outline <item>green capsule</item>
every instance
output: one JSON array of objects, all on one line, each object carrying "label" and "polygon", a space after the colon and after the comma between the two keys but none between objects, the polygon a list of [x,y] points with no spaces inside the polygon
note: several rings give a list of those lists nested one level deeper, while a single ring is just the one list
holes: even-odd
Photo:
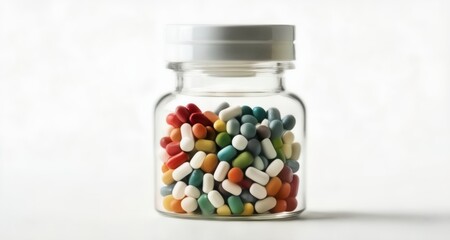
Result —
[{"label": "green capsule", "polygon": [[286,158],[282,149],[281,148],[277,148],[279,149],[276,149],[277,157],[275,157],[281,160],[285,163],[286,162]]},{"label": "green capsule", "polygon": [[253,156],[250,152],[246,151],[245,151],[240,154],[232,161],[232,165],[233,167],[237,167],[243,169],[244,169],[252,164],[254,160]]},{"label": "green capsule", "polygon": [[203,179],[203,175],[204,175],[203,171],[199,169],[194,169],[189,178],[188,184],[196,187],[200,187],[202,183]]},{"label": "green capsule", "polygon": [[264,109],[260,107],[254,107],[252,111],[253,112],[253,116],[259,121],[257,122],[260,122],[264,119],[266,118],[266,113]]},{"label": "green capsule", "polygon": [[230,162],[237,154],[237,150],[231,145],[229,145],[219,151],[217,154],[218,159],[221,161],[225,161]]},{"label": "green capsule", "polygon": [[279,138],[272,138],[271,141],[273,145],[273,146],[275,149],[279,149],[283,147],[283,143],[281,137],[277,137]]},{"label": "green capsule", "polygon": [[202,214],[206,215],[210,215],[214,213],[215,212],[215,208],[214,207],[208,199],[206,194],[202,194],[198,199],[197,201],[200,209],[202,213]]},{"label": "green capsule", "polygon": [[244,210],[244,205],[240,197],[236,196],[230,196],[227,200],[227,202],[229,206],[232,213],[232,214],[236,215],[241,214]]},{"label": "green capsule", "polygon": [[220,132],[216,137],[215,141],[218,146],[222,148],[226,147],[226,146],[231,144],[231,138],[229,134],[225,132]]}]

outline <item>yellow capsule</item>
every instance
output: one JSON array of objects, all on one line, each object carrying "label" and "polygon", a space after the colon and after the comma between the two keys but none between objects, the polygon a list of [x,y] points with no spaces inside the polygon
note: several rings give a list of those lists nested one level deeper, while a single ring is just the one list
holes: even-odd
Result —
[{"label": "yellow capsule", "polygon": [[217,214],[223,216],[227,216],[231,215],[231,211],[229,207],[226,204],[218,208],[217,209]]},{"label": "yellow capsule", "polygon": [[216,151],[216,144],[214,141],[210,140],[203,139],[199,139],[195,144],[195,149],[198,151],[203,151],[207,153],[215,153]]},{"label": "yellow capsule", "polygon": [[214,129],[219,132],[225,132],[226,130],[226,123],[223,121],[219,119],[215,121],[214,124]]},{"label": "yellow capsule", "polygon": [[168,195],[163,198],[163,202],[162,203],[164,208],[168,211],[172,211],[172,209],[171,204],[174,199],[172,195]]},{"label": "yellow capsule", "polygon": [[245,203],[244,206],[244,211],[240,214],[243,215],[252,215],[254,211],[254,208],[252,204],[250,203]]},{"label": "yellow capsule", "polygon": [[175,181],[172,176],[173,171],[175,170],[172,169],[170,169],[165,172],[164,173],[162,177],[162,181],[165,185],[169,185],[173,183]]}]

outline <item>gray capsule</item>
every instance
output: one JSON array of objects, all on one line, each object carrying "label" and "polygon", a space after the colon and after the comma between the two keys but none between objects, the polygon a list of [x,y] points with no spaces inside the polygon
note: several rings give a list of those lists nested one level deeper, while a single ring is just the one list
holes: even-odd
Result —
[{"label": "gray capsule", "polygon": [[175,185],[176,184],[173,184],[165,186],[160,189],[160,193],[162,196],[166,196],[172,194],[172,191]]},{"label": "gray capsule", "polygon": [[267,111],[268,120],[270,121],[277,120],[281,120],[280,112],[279,111],[277,108],[269,108]]},{"label": "gray capsule", "polygon": [[253,156],[258,156],[261,152],[261,144],[259,140],[255,139],[250,139],[248,142],[247,146],[247,150],[251,152]]},{"label": "gray capsule", "polygon": [[245,123],[241,125],[240,130],[241,134],[248,139],[249,139],[253,138],[256,134],[256,129],[255,125],[254,125],[250,123]]},{"label": "gray capsule", "polygon": [[294,116],[292,115],[285,115],[287,116],[283,117],[282,121],[283,125],[283,128],[286,130],[292,130],[294,127],[296,123],[296,120]]},{"label": "gray capsule", "polygon": [[270,127],[268,127],[264,125],[258,125],[256,128],[257,134],[260,139],[270,138],[271,136],[271,132],[269,128]]},{"label": "gray capsule", "polygon": [[240,129],[240,125],[239,121],[233,118],[228,121],[226,125],[226,130],[228,134],[234,136],[239,134]]},{"label": "gray capsule", "polygon": [[219,105],[214,112],[217,116],[218,115],[220,111],[229,107],[230,107],[229,103],[225,102],[224,102],[220,104]]},{"label": "gray capsule", "polygon": [[258,200],[251,194],[250,194],[248,190],[243,190],[240,196],[243,202],[248,203],[254,203]]},{"label": "gray capsule", "polygon": [[[262,166],[262,167],[261,171],[265,171],[267,168],[269,164],[269,161],[265,156],[261,155],[259,156]],[[255,159],[256,161],[256,158]]]},{"label": "gray capsule", "polygon": [[269,123],[269,127],[271,131],[271,138],[278,138],[282,136],[283,130],[283,122],[282,124],[281,120],[274,120]]},{"label": "gray capsule", "polygon": [[259,122],[258,121],[254,116],[250,115],[243,115],[241,118],[241,123],[250,123],[254,125],[255,125]]},{"label": "gray capsule", "polygon": [[286,165],[292,169],[293,173],[297,172],[299,170],[300,166],[299,162],[295,160],[287,160],[286,163]]}]

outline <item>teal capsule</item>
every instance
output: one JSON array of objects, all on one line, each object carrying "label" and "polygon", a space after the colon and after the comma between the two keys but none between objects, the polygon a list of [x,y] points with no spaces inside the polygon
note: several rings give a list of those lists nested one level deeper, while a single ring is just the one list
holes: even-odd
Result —
[{"label": "teal capsule", "polygon": [[261,144],[259,140],[255,139],[250,139],[248,142],[246,149],[250,152],[251,152],[253,156],[258,156],[261,152]]},{"label": "teal capsule", "polygon": [[283,125],[281,121],[282,120],[273,120],[269,122],[269,127],[271,131],[271,137],[272,139],[276,138],[280,138],[282,136],[283,130]]},{"label": "teal capsule", "polygon": [[292,115],[285,115],[287,116],[283,117],[282,121],[283,125],[283,128],[286,130],[292,130],[294,127],[296,123],[296,120],[294,116]]},{"label": "teal capsule", "polygon": [[237,150],[231,145],[229,145],[219,151],[217,154],[217,156],[220,161],[224,161],[231,162],[231,161],[237,154]]},{"label": "teal capsule", "polygon": [[241,118],[241,123],[250,123],[254,125],[255,125],[259,122],[258,121],[253,115],[243,115]]},{"label": "teal capsule", "polygon": [[232,213],[232,214],[236,215],[241,214],[244,210],[244,205],[240,197],[236,196],[230,196],[227,200],[228,206],[229,206]]},{"label": "teal capsule", "polygon": [[244,105],[241,107],[242,111],[242,116],[245,115],[251,115],[253,114],[252,109],[248,106]]},{"label": "teal capsule", "polygon": [[232,165],[233,167],[237,167],[243,169],[244,169],[252,164],[254,160],[253,156],[250,152],[246,151],[245,151],[240,154],[232,161]]},{"label": "teal capsule", "polygon": [[202,194],[198,199],[197,201],[200,209],[202,213],[202,214],[206,215],[210,215],[214,213],[215,212],[215,208],[208,199],[206,194]]},{"label": "teal capsule", "polygon": [[277,154],[276,158],[277,158],[283,161],[284,162],[286,162],[286,158],[282,149],[280,148],[276,149],[275,149]]},{"label": "teal capsule", "polygon": [[286,163],[287,166],[290,167],[293,172],[294,173],[298,171],[300,167],[300,165],[298,161],[294,160],[287,160]]},{"label": "teal capsule", "polygon": [[269,108],[267,111],[267,117],[269,121],[277,120],[281,120],[280,113],[278,109],[276,108]]},{"label": "teal capsule", "polygon": [[226,125],[226,132],[230,135],[234,136],[239,134],[240,128],[240,122],[233,118],[228,121]]},{"label": "teal capsule", "polygon": [[248,139],[253,138],[256,134],[256,129],[255,125],[254,125],[250,123],[245,123],[240,127],[240,131],[242,135]]},{"label": "teal capsule", "polygon": [[283,142],[281,138],[282,137],[277,137],[279,138],[272,138],[271,140],[272,144],[275,149],[279,149],[283,147]]},{"label": "teal capsule", "polygon": [[169,184],[171,185],[164,186],[160,189],[160,193],[162,196],[166,196],[172,194],[172,191],[175,185],[176,184]]},{"label": "teal capsule", "polygon": [[216,137],[215,141],[218,146],[222,148],[227,146],[231,144],[231,139],[230,135],[226,132],[220,132]]},{"label": "teal capsule", "polygon": [[257,120],[259,122],[260,122],[264,119],[266,118],[266,113],[264,109],[260,107],[255,107],[252,109],[253,115]]},{"label": "teal capsule", "polygon": [[198,169],[194,169],[189,178],[188,185],[191,185],[196,187],[200,187],[202,185],[203,177],[204,174],[202,170]]}]

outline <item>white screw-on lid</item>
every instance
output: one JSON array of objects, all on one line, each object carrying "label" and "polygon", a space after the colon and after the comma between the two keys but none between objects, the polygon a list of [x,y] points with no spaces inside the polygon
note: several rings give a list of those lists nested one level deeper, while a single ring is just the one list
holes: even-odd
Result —
[{"label": "white screw-on lid", "polygon": [[166,34],[167,50],[166,59],[170,62],[203,61],[290,61],[295,59],[294,43],[295,35],[293,25],[168,25]]}]

